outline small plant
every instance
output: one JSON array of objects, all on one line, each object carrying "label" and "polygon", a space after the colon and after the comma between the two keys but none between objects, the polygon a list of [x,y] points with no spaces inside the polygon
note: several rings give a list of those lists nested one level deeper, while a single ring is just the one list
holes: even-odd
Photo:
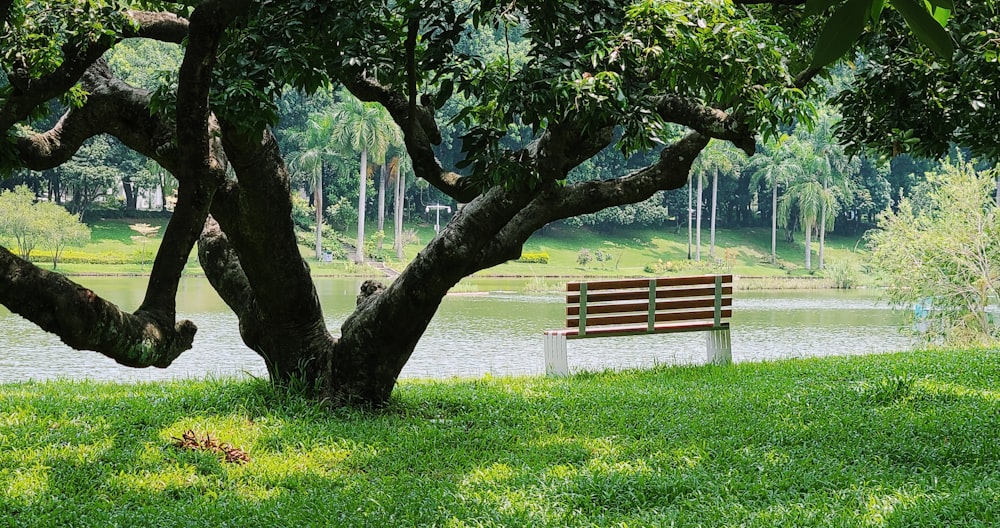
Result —
[{"label": "small plant", "polygon": [[678,267],[674,262],[670,261],[657,260],[657,261],[646,265],[644,269],[645,273],[658,274],[663,274],[678,271]]},{"label": "small plant", "polygon": [[557,291],[561,288],[554,284],[547,282],[543,277],[534,277],[526,283],[523,289],[526,293],[541,293],[546,292]]},{"label": "small plant", "polygon": [[859,268],[855,262],[848,260],[832,261],[826,267],[827,276],[833,280],[837,289],[851,289],[857,284],[859,275]]},{"label": "small plant", "polygon": [[911,399],[914,393],[916,379],[906,374],[902,375],[891,375],[883,377],[874,382],[868,382],[862,383],[859,393],[870,403],[877,405],[886,405]]},{"label": "small plant", "polygon": [[585,269],[592,259],[592,255],[589,249],[585,248],[579,250],[577,257],[577,262]]},{"label": "small plant", "polygon": [[141,241],[141,245],[139,253],[140,257],[140,264],[145,265],[147,256],[146,247],[146,243],[147,239],[154,238],[158,233],[161,226],[151,226],[150,224],[142,223],[135,224],[131,224],[130,229],[140,234],[131,237],[133,241]]}]

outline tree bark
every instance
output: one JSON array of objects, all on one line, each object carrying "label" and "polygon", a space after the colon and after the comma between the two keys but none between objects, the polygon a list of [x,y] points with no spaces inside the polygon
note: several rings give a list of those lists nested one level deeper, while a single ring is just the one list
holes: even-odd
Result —
[{"label": "tree bark", "polygon": [[137,208],[136,194],[130,179],[126,177],[122,180],[122,185],[125,196],[125,209],[127,213],[134,213]]}]

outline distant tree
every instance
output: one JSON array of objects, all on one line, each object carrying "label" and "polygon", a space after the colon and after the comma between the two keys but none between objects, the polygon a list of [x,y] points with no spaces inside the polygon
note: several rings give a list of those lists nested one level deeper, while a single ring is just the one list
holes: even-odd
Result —
[{"label": "distant tree", "polygon": [[369,172],[369,161],[381,166],[391,145],[402,145],[402,134],[385,108],[379,104],[371,102],[365,103],[344,92],[340,103],[333,117],[336,126],[333,130],[333,137],[342,150],[352,150],[360,155],[361,162],[359,177],[358,224],[356,261],[364,262],[364,230],[367,180]]},{"label": "distant tree", "polygon": [[324,168],[332,159],[338,156],[337,147],[332,138],[336,124],[332,114],[311,114],[305,125],[304,129],[292,132],[291,139],[297,148],[288,154],[290,168],[303,172],[307,175],[307,180],[312,189],[313,203],[315,214],[315,258],[320,261],[323,257],[322,238],[323,215],[324,211],[323,198],[323,186]]},{"label": "distant tree", "polygon": [[34,194],[27,186],[21,185],[12,190],[3,191],[0,195],[0,235],[15,242],[18,256],[25,260],[30,260],[31,253],[40,242],[43,237],[44,232],[40,225],[38,216],[33,209],[35,198]]},{"label": "distant tree", "polygon": [[[718,187],[720,174],[735,174],[739,167],[741,162],[738,154],[721,142],[713,141],[699,155],[692,171],[700,178],[707,174],[712,174],[712,184],[710,230],[710,243],[709,254],[710,258],[714,258],[716,227],[718,204]],[[700,215],[701,187],[699,180],[699,213]],[[700,221],[698,225],[699,231],[699,247],[700,245]]]},{"label": "distant tree", "polygon": [[52,268],[56,269],[63,252],[67,247],[82,246],[91,240],[91,229],[60,205],[50,202],[39,202],[34,206],[43,234],[40,241],[40,247],[51,251]]},{"label": "distant tree", "polygon": [[988,308],[1000,301],[1000,216],[993,197],[995,173],[977,172],[972,163],[959,160],[955,163],[945,162],[940,173],[930,176],[926,207],[917,210],[909,198],[902,198],[897,211],[887,209],[878,221],[879,229],[869,232],[868,242],[872,252],[872,268],[880,277],[892,304],[910,316],[919,315],[927,340],[959,345],[996,343],[999,325]]},{"label": "distant tree", "polygon": [[799,177],[805,172],[800,159],[804,148],[797,139],[786,137],[777,142],[765,145],[765,150],[751,158],[748,164],[748,169],[751,173],[751,185],[755,188],[765,187],[771,190],[771,251],[770,260],[773,265],[776,261],[776,236],[778,224],[778,190],[780,186],[785,185]]}]

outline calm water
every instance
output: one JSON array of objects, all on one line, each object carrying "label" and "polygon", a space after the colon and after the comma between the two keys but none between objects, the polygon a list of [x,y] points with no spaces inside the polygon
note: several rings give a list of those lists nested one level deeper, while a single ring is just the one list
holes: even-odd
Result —
[{"label": "calm water", "polygon": [[[563,297],[558,294],[539,295],[522,293],[524,280],[476,280],[462,286],[464,292],[447,297],[403,373],[402,377],[438,377],[544,373],[542,331],[560,327],[564,316]],[[97,353],[74,351],[53,337],[0,306],[0,382],[61,377],[107,380],[156,380],[204,376],[267,375],[262,360],[240,342],[236,319],[203,278],[183,279],[177,304],[181,316],[192,320],[200,327],[193,347],[166,369],[135,369],[122,367]],[[879,302],[873,293],[860,291],[810,291],[802,292],[737,292],[732,323],[733,359],[738,362],[786,358],[874,353],[908,349],[912,342],[897,331],[901,317]],[[578,340],[568,343],[571,370],[654,365],[658,363],[704,363],[705,341],[703,332],[619,338]],[[338,334],[340,324],[353,308],[360,280],[325,278],[316,282],[332,333]],[[145,278],[79,278],[82,283],[128,310],[134,310],[142,300]]]}]

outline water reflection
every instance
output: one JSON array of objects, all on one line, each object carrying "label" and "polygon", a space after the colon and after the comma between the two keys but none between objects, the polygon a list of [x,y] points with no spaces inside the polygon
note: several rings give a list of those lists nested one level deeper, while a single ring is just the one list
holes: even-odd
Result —
[{"label": "water reflection", "polygon": [[[520,294],[525,281],[473,281],[473,293],[447,296],[401,376],[406,377],[444,377],[543,373],[542,331],[560,326],[565,314],[561,294],[535,295]],[[178,312],[200,326],[193,347],[166,369],[133,369],[120,366],[96,353],[75,351],[33,325],[0,307],[0,382],[62,377],[104,380],[157,380],[188,377],[266,375],[263,361],[241,343],[236,318],[203,278],[183,279],[178,296]],[[734,361],[754,361],[784,358],[873,353],[905,349],[912,343],[897,332],[900,317],[878,303],[871,292],[740,292],[735,298],[732,336]],[[678,334],[570,341],[570,369],[595,369],[705,362],[703,333]],[[329,326],[334,333],[353,308],[360,279],[317,279],[317,287]],[[97,277],[78,280],[123,307],[133,309],[140,304],[146,279]]]}]

